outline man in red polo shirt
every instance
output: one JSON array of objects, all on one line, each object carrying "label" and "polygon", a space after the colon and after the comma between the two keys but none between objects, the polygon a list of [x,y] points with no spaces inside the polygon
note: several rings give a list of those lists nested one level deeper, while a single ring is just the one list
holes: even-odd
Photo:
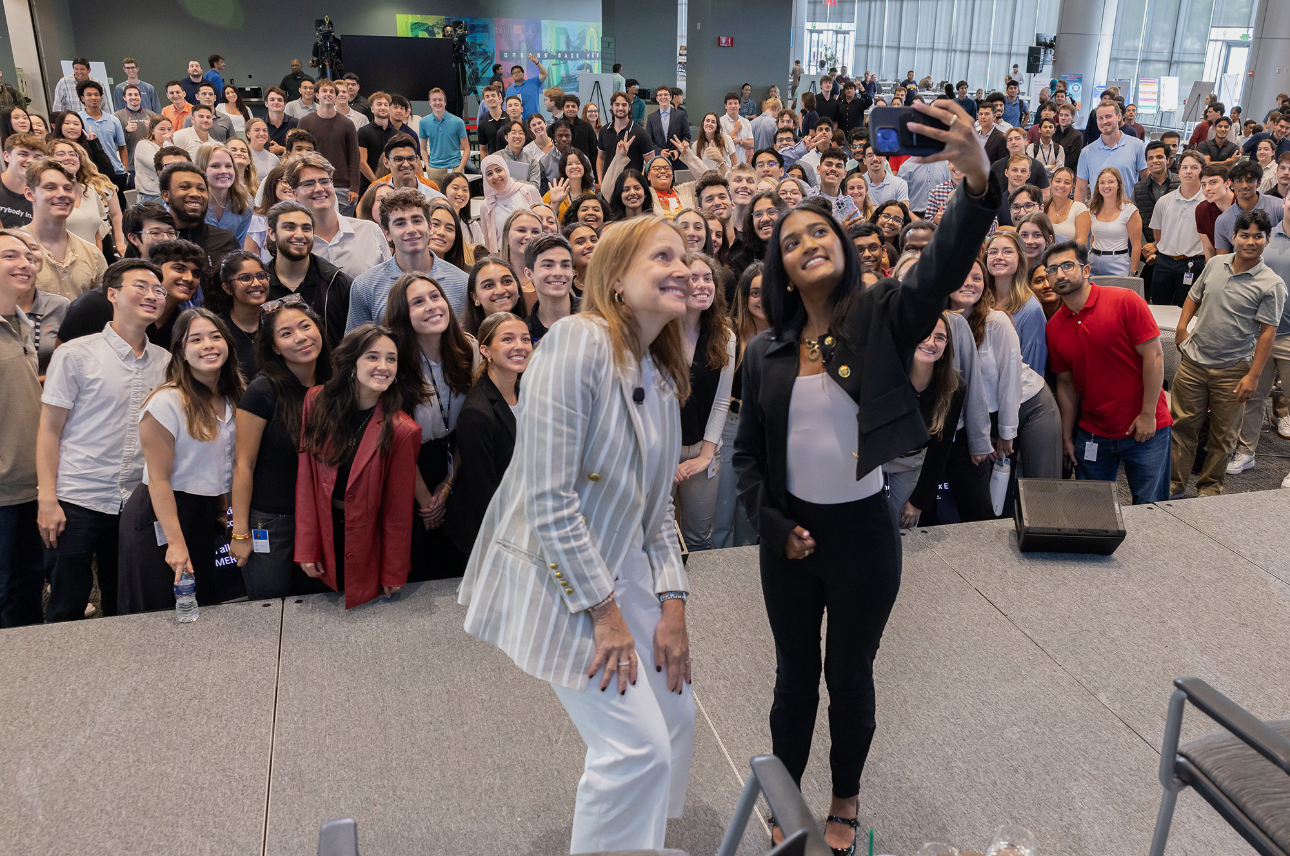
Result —
[{"label": "man in red polo shirt", "polygon": [[1075,464],[1079,479],[1115,481],[1122,461],[1135,505],[1167,500],[1169,492],[1172,420],[1163,394],[1163,354],[1157,325],[1144,299],[1129,289],[1099,286],[1090,281],[1086,247],[1066,240],[1049,247],[1042,260],[1051,287],[1064,303],[1046,326],[1050,363],[1057,376],[1057,399],[1062,419],[1064,455]]}]

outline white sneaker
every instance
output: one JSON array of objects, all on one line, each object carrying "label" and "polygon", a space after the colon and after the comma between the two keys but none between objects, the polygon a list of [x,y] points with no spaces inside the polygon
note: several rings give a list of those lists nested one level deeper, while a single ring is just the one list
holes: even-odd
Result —
[{"label": "white sneaker", "polygon": [[1280,487],[1290,489],[1290,474],[1287,474]]},{"label": "white sneaker", "polygon": [[1254,467],[1255,463],[1255,455],[1237,452],[1232,457],[1226,469],[1227,474],[1239,474]]},{"label": "white sneaker", "polygon": [[1280,417],[1277,421],[1277,433],[1283,438],[1290,439],[1290,415]]}]

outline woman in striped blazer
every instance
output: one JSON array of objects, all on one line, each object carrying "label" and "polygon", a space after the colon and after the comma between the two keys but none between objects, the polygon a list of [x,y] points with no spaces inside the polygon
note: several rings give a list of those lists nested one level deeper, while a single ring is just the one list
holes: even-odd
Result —
[{"label": "woman in striped blazer", "polygon": [[[678,230],[655,215],[616,225],[602,240],[588,268],[581,313],[555,322],[527,369],[519,401],[515,453],[483,520],[460,590],[467,632],[502,649],[521,669],[551,685],[589,748],[578,788],[570,852],[662,848],[667,818],[682,814],[693,746],[694,718],[685,612],[688,583],[675,534],[671,490],[680,450],[679,402],[689,395],[689,376],[680,329],[690,282],[685,243]],[[604,692],[616,678],[615,693]]]}]

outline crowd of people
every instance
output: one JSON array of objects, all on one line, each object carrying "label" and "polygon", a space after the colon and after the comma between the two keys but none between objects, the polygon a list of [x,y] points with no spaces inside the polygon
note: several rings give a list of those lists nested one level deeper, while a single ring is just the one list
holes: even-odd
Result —
[{"label": "crowd of people", "polygon": [[[474,137],[435,87],[420,118],[403,95],[305,75],[298,61],[253,117],[215,56],[155,89],[126,58],[116,114],[82,58],[58,85],[49,121],[15,103],[0,110],[0,379],[10,411],[0,461],[0,627],[85,618],[96,579],[105,616],[166,608],[180,576],[193,574],[199,603],[337,590],[352,608],[417,580],[463,577],[468,628],[553,685],[576,722],[610,728],[582,694],[593,674],[635,685],[637,661],[658,658],[648,717],[675,764],[623,787],[672,795],[627,825],[632,846],[661,846],[660,828],[683,800],[693,703],[667,701],[690,680],[677,530],[689,551],[761,543],[763,584],[780,663],[771,718],[776,752],[801,777],[818,702],[820,617],[827,606],[857,616],[829,626],[828,688],[851,726],[834,732],[830,844],[844,848],[854,839],[855,793],[873,730],[872,659],[900,580],[897,528],[1011,515],[1017,477],[1115,479],[1122,462],[1135,503],[1184,495],[1196,462],[1200,495],[1221,493],[1225,475],[1252,467],[1274,381],[1290,377],[1290,235],[1290,97],[1240,128],[1215,102],[1184,148],[1176,131],[1149,142],[1132,106],[1107,89],[1082,132],[1060,82],[1031,111],[1011,78],[1000,92],[970,98],[965,80],[925,105],[912,74],[887,97],[873,76],[824,75],[817,93],[768,94],[757,109],[746,83],[705,114],[688,114],[680,88],[657,86],[649,111],[637,80],[623,77],[605,115],[517,64],[484,87]],[[866,111],[889,102],[932,114],[950,126],[940,157],[884,157],[869,145]],[[1139,276],[1150,304],[1179,306],[1177,376],[1166,379],[1159,329],[1147,299],[1098,278]],[[580,794],[574,844],[604,844],[603,823],[626,799]],[[549,656],[512,631],[519,620],[550,623]],[[546,580],[506,601],[519,567]],[[619,771],[614,748],[602,744],[587,760]],[[637,568],[625,590],[615,584],[618,562]],[[943,484],[957,515],[944,520]],[[227,553],[241,577],[218,567]]]}]

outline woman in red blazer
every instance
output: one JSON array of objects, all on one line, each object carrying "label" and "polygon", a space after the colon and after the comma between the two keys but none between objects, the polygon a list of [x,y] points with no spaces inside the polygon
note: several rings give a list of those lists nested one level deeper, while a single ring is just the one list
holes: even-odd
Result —
[{"label": "woman in red blazer", "polygon": [[296,491],[295,559],[309,576],[319,578],[335,591],[344,591],[346,608],[357,606],[383,593],[390,595],[406,583],[409,571],[414,484],[421,431],[415,422],[400,410],[401,397],[395,382],[398,354],[387,329],[366,323],[348,334],[334,352],[332,377],[326,384],[312,388],[306,395]]}]

